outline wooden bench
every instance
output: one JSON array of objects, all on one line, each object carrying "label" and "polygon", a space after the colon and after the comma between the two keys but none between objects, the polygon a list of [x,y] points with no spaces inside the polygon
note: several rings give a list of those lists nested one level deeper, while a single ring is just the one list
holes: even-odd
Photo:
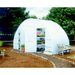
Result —
[{"label": "wooden bench", "polygon": [[71,55],[71,49],[69,49],[69,45],[61,44],[57,44],[58,50],[58,54],[60,54],[64,55],[64,52],[68,53],[68,51]]}]

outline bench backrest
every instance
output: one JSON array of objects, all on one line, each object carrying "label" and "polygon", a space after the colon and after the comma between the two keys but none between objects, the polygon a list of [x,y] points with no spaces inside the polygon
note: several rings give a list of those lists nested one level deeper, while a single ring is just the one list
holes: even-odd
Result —
[{"label": "bench backrest", "polygon": [[65,44],[57,44],[58,50],[62,50],[67,48],[66,47]]}]

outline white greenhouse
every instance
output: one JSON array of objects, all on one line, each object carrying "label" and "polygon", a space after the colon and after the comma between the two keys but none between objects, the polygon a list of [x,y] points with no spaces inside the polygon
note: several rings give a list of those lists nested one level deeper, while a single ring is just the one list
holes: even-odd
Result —
[{"label": "white greenhouse", "polygon": [[64,30],[56,23],[52,21],[43,20],[33,19],[29,19],[25,20],[25,21],[21,23],[16,32],[14,36],[13,44],[13,48],[16,49],[20,50],[21,52],[22,50],[22,48],[20,47],[26,48],[22,51],[25,52],[42,52],[43,53],[52,55],[53,54],[57,54],[58,53],[57,48],[57,44],[61,44],[64,43],[65,45],[69,45],[69,40]]}]

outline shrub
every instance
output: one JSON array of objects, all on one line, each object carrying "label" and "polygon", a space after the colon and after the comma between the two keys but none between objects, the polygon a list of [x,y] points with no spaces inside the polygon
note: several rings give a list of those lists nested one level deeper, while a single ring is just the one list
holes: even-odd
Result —
[{"label": "shrub", "polygon": [[0,47],[4,44],[2,43],[4,42],[0,41]]}]

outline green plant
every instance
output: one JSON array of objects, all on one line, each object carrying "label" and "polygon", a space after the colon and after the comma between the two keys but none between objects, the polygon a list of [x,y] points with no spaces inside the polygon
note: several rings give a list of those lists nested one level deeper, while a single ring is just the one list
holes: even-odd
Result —
[{"label": "green plant", "polygon": [[45,44],[45,41],[42,42]]},{"label": "green plant", "polygon": [[6,52],[6,49],[2,49],[4,50],[0,50],[2,52]]},{"label": "green plant", "polygon": [[25,45],[21,45],[21,48],[25,48]]},{"label": "green plant", "polygon": [[45,37],[45,34],[41,35],[44,37]]},{"label": "green plant", "polygon": [[4,42],[0,41],[0,47],[4,44],[2,43]]},{"label": "green plant", "polygon": [[20,44],[20,39],[18,40],[19,42]]},{"label": "green plant", "polygon": [[2,31],[0,31],[0,34],[2,34]]},{"label": "green plant", "polygon": [[43,42],[43,40],[40,41]]},{"label": "green plant", "polygon": [[43,38],[40,38],[40,40],[43,40]]},{"label": "green plant", "polygon": [[36,41],[39,42],[39,40]]},{"label": "green plant", "polygon": [[38,31],[42,31],[42,28],[37,28]]},{"label": "green plant", "polygon": [[41,35],[38,36],[41,37]]},{"label": "green plant", "polygon": [[44,35],[46,34],[42,34],[38,36],[43,37],[46,36]]},{"label": "green plant", "polygon": [[20,36],[20,33],[19,34]]},{"label": "green plant", "polygon": [[37,40],[37,44],[41,44],[40,40]]}]

